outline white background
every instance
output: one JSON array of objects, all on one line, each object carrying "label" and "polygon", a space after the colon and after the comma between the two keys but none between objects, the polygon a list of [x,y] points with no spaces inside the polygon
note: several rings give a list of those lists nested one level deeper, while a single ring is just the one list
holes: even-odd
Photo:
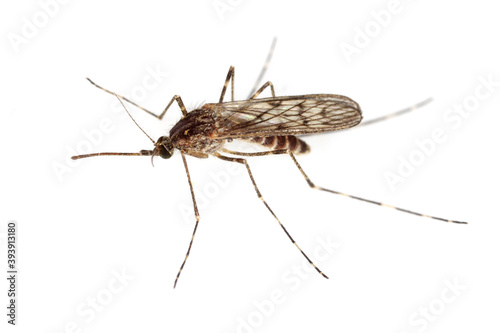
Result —
[{"label": "white background", "polygon": [[[390,1],[331,2],[203,1],[161,3],[157,1],[73,1],[63,4],[41,0],[11,3],[0,10],[2,29],[0,151],[2,271],[6,272],[5,235],[7,220],[19,221],[18,332],[197,332],[452,332],[497,331],[499,307],[498,238],[498,128],[499,86],[455,128],[442,118],[448,110],[473,98],[481,76],[499,82],[498,12],[489,1],[460,2],[401,1],[398,10],[349,61],[340,49],[343,42],[353,45],[359,30],[378,27],[373,14],[388,9]],[[180,94],[188,108],[217,100],[229,65],[236,65],[236,98],[245,98],[258,75],[274,35],[279,41],[265,80],[272,80],[278,95],[329,93],[345,94],[360,103],[366,120],[401,109],[432,96],[435,102],[409,115],[364,128],[306,138],[313,152],[297,158],[313,181],[319,185],[425,213],[471,222],[467,225],[449,224],[418,217],[310,189],[287,157],[254,158],[249,161],[265,198],[306,253],[314,258],[321,240],[330,239],[339,244],[328,256],[323,249],[316,261],[330,280],[313,273],[293,275],[293,266],[309,266],[256,196],[244,170],[219,187],[210,174],[227,172],[227,162],[187,158],[196,190],[206,195],[210,187],[218,192],[200,205],[201,221],[191,255],[175,290],[171,288],[189,242],[195,220],[181,212],[184,206],[191,212],[191,200],[180,154],[165,160],[136,157],[105,157],[71,162],[68,152],[88,143],[84,131],[94,133],[103,119],[109,119],[114,129],[101,137],[95,133],[91,151],[133,152],[152,148],[151,143],[122,112],[115,113],[116,99],[87,83],[86,76],[107,88],[128,96],[139,89],[152,68],[167,73],[139,104],[159,113],[174,94]],[[435,128],[443,129],[447,137],[404,182],[391,189],[383,175],[397,171],[400,156],[406,158],[418,149],[414,141],[428,139]],[[154,139],[165,134],[181,115],[175,106],[162,123],[129,105],[134,117]],[[7,284],[1,281],[2,332],[6,325]],[[124,271],[130,277],[125,286],[115,281],[114,274]],[[270,305],[272,294],[281,294],[278,304]],[[27,35],[29,21],[40,27]],[[449,291],[450,282],[465,290]],[[88,304],[95,297],[99,312]],[[430,308],[427,319],[418,313]]]}]

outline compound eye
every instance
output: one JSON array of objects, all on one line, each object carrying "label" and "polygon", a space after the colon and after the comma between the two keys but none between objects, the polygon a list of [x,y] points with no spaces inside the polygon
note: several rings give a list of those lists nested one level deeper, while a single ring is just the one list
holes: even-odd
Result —
[{"label": "compound eye", "polygon": [[173,155],[164,147],[166,146],[161,145],[159,149],[159,153],[160,157],[165,158],[163,159],[167,159],[171,157]]},{"label": "compound eye", "polygon": [[172,155],[174,150],[170,139],[168,136],[163,136],[158,139],[158,140],[156,144],[155,144],[158,155],[163,158],[166,159],[170,158]]}]

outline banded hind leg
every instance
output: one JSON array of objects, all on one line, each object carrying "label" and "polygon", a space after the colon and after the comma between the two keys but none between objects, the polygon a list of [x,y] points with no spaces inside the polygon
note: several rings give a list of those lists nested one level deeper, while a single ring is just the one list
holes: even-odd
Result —
[{"label": "banded hind leg", "polygon": [[[282,229],[291,241],[297,248],[311,265],[316,269],[316,271],[324,277],[328,279],[328,277],[318,268],[298,245],[289,233],[285,227],[264,199],[258,188],[248,163],[245,159],[241,158],[230,157],[222,155],[217,152],[213,155],[219,158],[226,161],[239,163],[245,165],[246,168],[253,185],[256,193],[259,199],[261,200],[268,210],[274,217]],[[280,154],[282,152],[274,151],[276,154]],[[268,155],[273,152],[263,152]],[[255,154],[251,156],[256,156]]]},{"label": "banded hind leg", "polygon": [[287,152],[290,156],[297,167],[311,188],[331,193],[341,195],[346,197],[373,204],[393,209],[403,212],[419,216],[441,221],[452,223],[463,224],[467,224],[467,222],[452,220],[434,216],[428,215],[413,211],[390,205],[384,203],[371,200],[348,194],[333,190],[328,189],[315,185],[310,179],[304,171],[296,159],[293,153],[287,150]]},{"label": "banded hind leg", "polygon": [[406,209],[390,205],[384,203],[363,198],[356,196],[333,190],[328,189],[315,185],[310,179],[304,171],[296,159],[294,155],[291,151],[287,149],[283,149],[270,151],[250,153],[241,152],[233,151],[227,149],[223,149],[224,152],[234,155],[245,156],[258,156],[273,155],[288,154],[292,159],[294,163],[301,173],[308,184],[311,188],[327,192],[344,196],[353,199],[397,210],[403,212],[419,216],[441,221],[452,223],[463,224],[467,224],[467,222],[452,220],[434,216],[424,214]]},{"label": "banded hind leg", "polygon": [[[234,101],[234,86],[235,68],[234,66],[230,66],[228,73],[226,77],[224,85],[222,89],[220,98],[218,103],[223,103],[224,98],[230,81],[231,83],[231,101]],[[252,95],[247,99],[253,99],[255,98],[262,93],[265,88],[269,87],[271,91],[272,96],[275,97],[275,93],[273,84],[269,81],[266,82]]]},{"label": "banded hind leg", "polygon": [[[259,75],[254,84],[247,99],[253,99],[257,97],[265,88],[269,86],[271,90],[272,96],[275,97],[275,93],[274,88],[271,82],[267,81],[261,88],[257,90],[257,88],[264,75],[266,72],[273,55],[277,40],[276,36],[272,42],[271,46],[264,64]],[[229,81],[231,81],[231,101],[234,101],[234,86],[235,68],[234,66],[230,66],[228,73],[226,76],[225,82],[221,92],[221,95],[219,99],[219,103],[223,103],[223,100],[226,92],[229,85]],[[256,91],[256,92],[252,94],[252,91]]]}]

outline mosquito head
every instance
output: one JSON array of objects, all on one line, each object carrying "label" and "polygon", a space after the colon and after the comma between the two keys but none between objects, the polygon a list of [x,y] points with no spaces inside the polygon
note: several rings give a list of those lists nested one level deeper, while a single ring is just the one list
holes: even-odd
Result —
[{"label": "mosquito head", "polygon": [[173,154],[174,150],[171,140],[168,136],[161,136],[157,141],[155,144],[155,147],[153,152],[153,156],[158,155],[163,158],[166,159],[170,158]]}]

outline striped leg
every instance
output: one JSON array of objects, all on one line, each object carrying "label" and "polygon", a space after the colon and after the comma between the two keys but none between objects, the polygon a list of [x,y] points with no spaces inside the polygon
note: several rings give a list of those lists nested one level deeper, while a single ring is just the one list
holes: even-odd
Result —
[{"label": "striped leg", "polygon": [[183,114],[183,116],[187,116],[187,111],[181,98],[179,95],[174,95],[170,102],[168,104],[160,115],[158,115],[140,106],[139,105],[123,96],[117,94],[98,85],[88,78],[87,79],[88,81],[95,86],[100,89],[106,92],[116,96],[122,99],[135,106],[149,114],[161,120],[166,113],[169,108],[175,100],[177,102]]},{"label": "striped leg", "polygon": [[[110,155],[119,156],[152,156],[153,158],[153,150],[142,150],[138,153],[130,153],[110,152],[96,153],[86,154],[74,156],[70,157],[74,160],[91,157]],[[139,129],[150,139],[153,144],[155,144],[155,141],[142,129],[129,112],[119,97],[115,94],[121,104],[129,116]],[[153,161],[151,158],[151,162],[153,163]]]},{"label": "striped leg", "polygon": [[174,283],[174,288],[175,288],[178,281],[180,275],[183,269],[188,257],[190,253],[193,242],[198,226],[200,218],[195,197],[189,171],[188,168],[186,159],[184,154],[181,150],[181,154],[185,168],[189,185],[192,198],[195,215],[196,221],[195,225],[189,245],[185,258],[179,270]]},{"label": "striped leg", "polygon": [[[230,81],[231,81],[231,101],[234,101],[234,84],[235,70],[234,66],[230,66],[224,85],[222,89],[220,98],[218,103],[222,103]],[[260,95],[265,88],[270,87],[271,91],[273,97],[275,97],[275,93],[273,84],[269,81],[267,81],[264,85],[253,94],[249,99],[253,99]]]},{"label": "striped leg", "polygon": [[369,203],[394,209],[403,212],[419,216],[437,220],[451,223],[466,224],[468,223],[466,222],[446,219],[438,217],[427,215],[420,213],[397,207],[385,204],[385,203],[375,201],[355,196],[332,190],[323,188],[316,185],[311,181],[302,168],[291,151],[287,149],[281,149],[270,151],[250,153],[241,152],[233,151],[227,149],[223,149],[224,152],[234,155],[245,156],[261,156],[270,155],[289,154],[292,159],[299,170],[311,188],[320,190],[358,200]]},{"label": "striped leg", "polygon": [[[244,165],[247,169],[250,178],[253,184],[255,190],[258,197],[264,204],[269,211],[274,217],[279,224],[290,240],[297,248],[307,260],[316,270],[319,273],[324,277],[328,279],[328,278],[309,258],[298,245],[288,232],[287,230],[267,203],[264,199],[259,190],[253,176],[249,166],[246,160],[241,158],[237,158],[224,156],[216,152],[214,155],[220,159],[227,161],[239,163]],[[264,154],[282,154],[283,152],[276,151],[272,152],[264,152]]]},{"label": "striped leg", "polygon": [[[222,89],[220,98],[218,103],[222,103],[230,81],[231,81],[231,101],[234,101],[234,84],[235,70],[234,66],[230,66],[228,73],[226,77],[224,85]],[[272,57],[277,40],[278,39],[274,38],[269,52],[267,58],[261,71],[251,91],[256,90],[259,83],[267,70],[269,64]],[[271,90],[273,98],[275,96],[274,87],[270,81],[267,81],[261,88],[257,90],[254,94],[250,93],[248,99],[253,99],[257,97],[265,88],[269,86]]]},{"label": "striped leg", "polygon": [[230,66],[228,73],[226,77],[224,85],[222,89],[221,94],[219,101],[219,103],[222,103],[228,86],[229,85],[229,81],[231,81],[231,101],[234,101],[234,82],[235,70],[234,66]]},{"label": "striped leg", "polygon": [[263,92],[263,90],[269,86],[271,90],[272,97],[275,97],[275,93],[273,83],[272,85],[271,81],[267,81],[263,86],[252,95],[249,99],[254,99]]},{"label": "striped leg", "polygon": [[382,206],[394,209],[403,212],[415,215],[445,222],[463,224],[467,224],[467,222],[446,219],[438,217],[423,214],[405,209],[385,204],[381,202],[374,201],[351,195],[336,191],[320,187],[314,184],[305,173],[293,154],[292,152],[288,151],[288,153],[294,162],[297,167],[300,171],[311,188],[312,188],[340,195],[347,197],[365,202]]}]

